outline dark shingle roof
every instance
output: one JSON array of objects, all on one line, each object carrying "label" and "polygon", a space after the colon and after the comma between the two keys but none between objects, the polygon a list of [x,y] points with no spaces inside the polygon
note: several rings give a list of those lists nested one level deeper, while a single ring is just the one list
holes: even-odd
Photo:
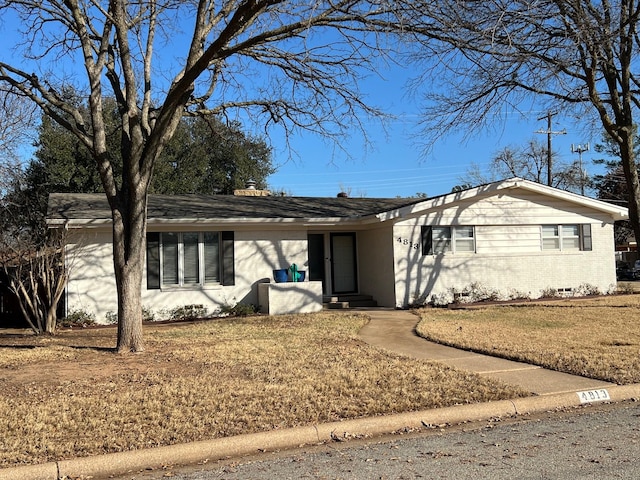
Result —
[{"label": "dark shingle roof", "polygon": [[[266,197],[239,196],[169,195],[150,195],[148,205],[148,220],[192,219],[196,220],[211,219],[319,219],[324,218],[359,219],[414,203],[420,200],[404,198],[335,198],[270,196]],[[106,198],[103,194],[66,194],[56,193],[49,196],[48,220],[52,221],[77,220],[111,220],[111,214]]]}]

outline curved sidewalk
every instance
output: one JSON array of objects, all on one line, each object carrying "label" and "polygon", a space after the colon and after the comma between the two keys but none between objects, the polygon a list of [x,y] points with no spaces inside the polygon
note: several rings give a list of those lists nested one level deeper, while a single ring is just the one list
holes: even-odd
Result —
[{"label": "curved sidewalk", "polygon": [[499,380],[510,385],[517,386],[536,395],[546,395],[613,387],[614,384],[598,380],[562,373],[536,366],[476,353],[442,345],[424,339],[415,334],[415,327],[420,319],[410,311],[387,309],[372,309],[362,311],[372,319],[359,333],[359,337],[367,343],[400,354],[416,358],[438,361],[452,367],[472,372]]}]

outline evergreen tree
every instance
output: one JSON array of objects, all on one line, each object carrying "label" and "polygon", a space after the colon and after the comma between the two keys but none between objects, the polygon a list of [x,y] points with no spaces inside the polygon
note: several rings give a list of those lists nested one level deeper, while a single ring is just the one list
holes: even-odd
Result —
[{"label": "evergreen tree", "polygon": [[234,189],[243,188],[249,180],[256,181],[256,188],[265,188],[268,176],[275,172],[271,162],[271,150],[263,139],[244,134],[238,122],[227,124],[217,118],[197,118],[183,119],[173,138],[156,164],[151,192],[167,194],[195,193],[204,194],[233,194]]},{"label": "evergreen tree", "polygon": [[[255,181],[257,188],[265,188],[268,176],[275,172],[272,162],[270,148],[263,139],[244,134],[238,122],[227,124],[218,119],[206,118],[188,118],[182,120],[175,135],[168,144],[157,162],[150,192],[160,194],[233,194],[234,189],[243,188],[249,180]],[[29,235],[36,244],[44,243],[46,233],[45,218],[49,193],[100,193],[103,189],[93,157],[78,138],[45,115],[42,119],[38,132],[35,156],[22,172],[16,172],[7,188],[4,196],[0,201],[3,207],[0,212],[4,236],[10,236],[17,240]],[[114,133],[107,137],[116,179],[122,176],[122,161],[119,157],[118,138]],[[112,126],[110,132],[115,132],[118,119],[115,109],[115,102],[111,102],[106,114],[111,116],[107,123]]]}]

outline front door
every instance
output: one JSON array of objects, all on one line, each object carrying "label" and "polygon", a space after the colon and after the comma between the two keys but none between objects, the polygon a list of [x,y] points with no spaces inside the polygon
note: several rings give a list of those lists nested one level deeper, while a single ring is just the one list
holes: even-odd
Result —
[{"label": "front door", "polygon": [[331,269],[332,293],[357,293],[357,277],[356,248],[355,233],[351,232],[345,233],[331,233],[330,237],[331,259]]}]

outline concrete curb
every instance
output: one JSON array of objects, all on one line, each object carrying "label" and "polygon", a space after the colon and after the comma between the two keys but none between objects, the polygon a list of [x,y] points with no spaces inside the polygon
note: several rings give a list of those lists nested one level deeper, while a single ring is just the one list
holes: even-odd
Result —
[{"label": "concrete curb", "polygon": [[[479,421],[497,417],[538,413],[566,407],[578,406],[583,404],[577,391],[559,394],[539,396],[469,405],[455,406],[415,412],[350,420],[312,426],[260,433],[140,450],[66,460],[38,465],[4,468],[0,472],[0,480],[57,480],[61,478],[104,477],[143,470],[150,467],[158,468],[164,465],[193,465],[201,462],[232,458],[264,451],[274,451],[356,437],[374,437],[409,429],[421,429],[427,425],[458,424],[470,421]],[[612,402],[640,399],[640,384],[605,388]]]}]

